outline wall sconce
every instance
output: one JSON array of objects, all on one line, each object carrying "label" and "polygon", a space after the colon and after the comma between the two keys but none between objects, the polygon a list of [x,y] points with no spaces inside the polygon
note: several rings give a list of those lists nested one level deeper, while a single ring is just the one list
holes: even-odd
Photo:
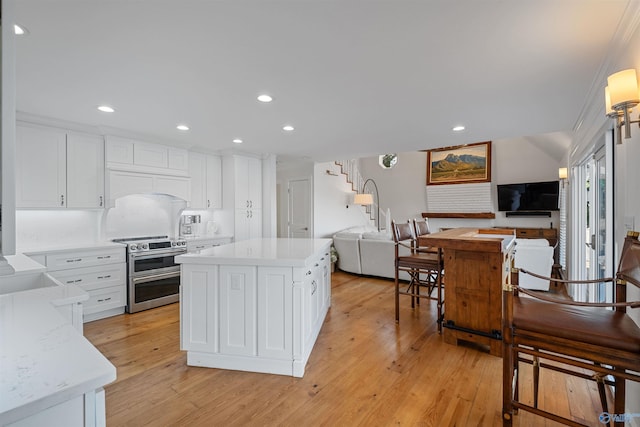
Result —
[{"label": "wall sconce", "polygon": [[628,69],[610,75],[607,80],[608,85],[605,89],[605,100],[606,116],[616,119],[617,139],[617,143],[621,145],[622,141],[621,129],[624,125],[625,131],[625,139],[630,138],[630,125],[633,123],[640,123],[640,119],[633,121],[630,119],[631,109],[640,103],[638,88],[638,83],[635,69]]},{"label": "wall sconce", "polygon": [[380,231],[380,216],[379,195],[377,185],[373,179],[367,179],[364,183],[362,187],[362,193],[354,194],[354,203],[359,205],[368,206],[373,205],[373,195],[370,193],[365,193],[365,188],[369,182],[374,186],[376,197],[376,204],[377,202],[376,211],[376,218],[378,231]]},{"label": "wall sconce", "polygon": [[558,169],[558,175],[559,179],[562,183],[563,188],[564,187],[564,183],[567,182],[568,176],[568,168],[564,167]]}]

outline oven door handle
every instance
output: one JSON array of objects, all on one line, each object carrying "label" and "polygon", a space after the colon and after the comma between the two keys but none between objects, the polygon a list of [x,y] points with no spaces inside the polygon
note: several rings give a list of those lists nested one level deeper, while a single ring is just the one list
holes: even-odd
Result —
[{"label": "oven door handle", "polygon": [[176,271],[174,272],[170,272],[140,277],[135,277],[131,279],[134,284],[140,283],[144,283],[168,278],[179,277],[180,275],[180,271]]}]

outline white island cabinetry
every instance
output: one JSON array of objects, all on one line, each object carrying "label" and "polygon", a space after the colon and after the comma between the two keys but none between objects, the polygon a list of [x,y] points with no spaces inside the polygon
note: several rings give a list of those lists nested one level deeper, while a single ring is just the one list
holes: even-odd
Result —
[{"label": "white island cabinetry", "polygon": [[288,239],[266,238],[242,241],[176,257],[176,261],[182,264],[181,299],[181,349],[187,351],[187,365],[290,375],[301,378],[304,374],[305,366],[330,306],[331,284],[330,273],[329,239]]}]

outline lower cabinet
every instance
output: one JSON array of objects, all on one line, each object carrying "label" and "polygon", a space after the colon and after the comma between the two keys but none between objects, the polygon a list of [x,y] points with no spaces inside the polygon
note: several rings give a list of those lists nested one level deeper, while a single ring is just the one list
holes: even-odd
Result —
[{"label": "lower cabinet", "polygon": [[182,282],[180,298],[181,322],[181,349],[188,352],[187,363],[191,365],[281,374],[302,377],[305,366],[330,305],[330,257],[328,251],[314,260],[310,267],[186,264],[182,264]]},{"label": "lower cabinet", "polygon": [[102,248],[77,249],[38,254],[32,257],[47,266],[47,273],[63,284],[74,284],[86,291],[89,295],[89,300],[82,303],[83,321],[87,322],[123,313],[126,305],[126,256],[124,247],[106,247]]}]

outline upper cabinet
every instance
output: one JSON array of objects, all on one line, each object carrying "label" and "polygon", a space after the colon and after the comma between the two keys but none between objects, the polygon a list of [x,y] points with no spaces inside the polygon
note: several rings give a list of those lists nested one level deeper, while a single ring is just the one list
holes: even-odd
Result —
[{"label": "upper cabinet", "polygon": [[67,132],[60,129],[19,123],[16,129],[17,142],[16,147],[16,207],[21,208],[100,208],[104,206],[104,144],[101,136]]},{"label": "upper cabinet", "polygon": [[106,164],[109,169],[158,174],[164,175],[187,176],[188,172],[188,154],[187,150],[178,148],[138,141],[120,137],[112,136],[106,136]]},{"label": "upper cabinet", "polygon": [[221,158],[218,156],[190,152],[188,161],[189,167],[189,175],[191,178],[191,209],[218,209],[222,208],[222,202],[221,198],[222,194],[222,171]]},{"label": "upper cabinet", "polygon": [[253,238],[262,237],[262,160],[243,156],[232,155],[224,158],[224,176],[223,180],[224,186],[224,206],[229,209],[233,208],[235,212],[234,217],[234,237],[236,241]]}]

